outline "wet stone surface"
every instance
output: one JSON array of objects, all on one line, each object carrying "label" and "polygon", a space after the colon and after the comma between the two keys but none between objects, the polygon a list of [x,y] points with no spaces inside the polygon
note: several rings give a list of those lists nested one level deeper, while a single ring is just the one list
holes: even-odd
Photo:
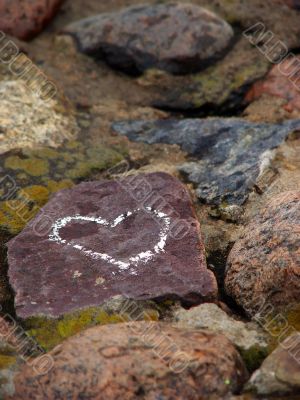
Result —
[{"label": "wet stone surface", "polygon": [[[41,211],[16,238],[12,239],[8,244],[9,280],[16,294],[15,301],[17,315],[24,319],[38,315],[56,317],[65,313],[91,306],[101,305],[105,301],[119,294],[138,300],[152,299],[179,298],[188,303],[198,303],[205,299],[211,299],[216,296],[217,288],[213,273],[207,269],[199,226],[194,214],[189,196],[186,190],[178,180],[164,172],[125,178],[120,181],[85,182],[69,190],[63,190],[55,194]],[[51,222],[47,234],[40,234],[34,229],[46,220]]]},{"label": "wet stone surface", "polygon": [[233,31],[229,24],[210,11],[192,4],[170,3],[169,4],[147,5],[141,5],[128,8],[115,13],[100,14],[74,23],[64,29],[63,32],[74,36],[81,51],[99,59],[104,59],[113,66],[131,73],[141,72],[148,68],[155,67],[177,74],[189,73],[203,68],[221,56],[228,48],[233,37]]},{"label": "wet stone surface", "polygon": [[179,169],[196,187],[196,193],[199,199],[209,204],[218,205],[223,203],[241,205],[245,202],[257,179],[268,166],[273,156],[270,152],[284,141],[290,133],[300,128],[300,120],[293,120],[278,124],[252,123],[242,119],[232,118],[212,118],[205,119],[164,120],[150,121],[131,121],[117,122],[112,125],[113,131],[126,136],[131,140],[150,144],[157,143],[177,144],[190,156],[197,160],[180,165]]}]

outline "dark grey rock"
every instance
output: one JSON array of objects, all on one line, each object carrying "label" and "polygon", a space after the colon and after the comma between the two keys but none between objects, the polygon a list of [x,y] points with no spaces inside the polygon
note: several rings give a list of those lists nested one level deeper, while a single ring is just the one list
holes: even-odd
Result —
[{"label": "dark grey rock", "polygon": [[130,7],[117,12],[97,15],[71,24],[64,29],[63,33],[70,34],[75,37],[81,51],[96,58],[105,59],[110,65],[129,72],[141,72],[148,68],[155,67],[177,74],[187,73],[199,70],[206,66],[224,54],[229,47],[233,37],[233,31],[230,25],[210,11],[192,4],[173,3],[153,5],[142,5]]},{"label": "dark grey rock", "polygon": [[273,156],[271,151],[283,142],[292,131],[300,128],[300,120],[292,120],[279,124],[252,123],[243,119],[231,118],[213,118],[205,119],[164,120],[150,121],[127,121],[114,123],[111,128],[119,134],[127,136],[130,140],[149,144],[158,143],[177,144],[195,160],[183,164],[179,168],[197,188],[196,193],[201,200],[213,205],[228,204],[242,205],[248,197],[249,192],[254,186],[258,178],[265,170]]}]

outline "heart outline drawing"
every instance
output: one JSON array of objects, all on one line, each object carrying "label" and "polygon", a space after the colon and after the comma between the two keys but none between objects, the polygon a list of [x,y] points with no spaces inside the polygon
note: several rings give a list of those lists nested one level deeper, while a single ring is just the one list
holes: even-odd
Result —
[{"label": "heart outline drawing", "polygon": [[[136,266],[141,262],[145,264],[154,258],[156,254],[162,253],[166,244],[168,234],[170,226],[170,218],[164,213],[150,207],[145,207],[145,209],[138,208],[120,215],[111,223],[100,217],[96,217],[82,216],[78,214],[74,216],[68,216],[58,219],[52,224],[51,231],[48,237],[49,240],[61,244],[71,246],[85,255],[95,260],[100,259],[118,267],[121,270],[128,270],[132,265]],[[146,211],[154,215],[157,220],[161,220],[163,223],[159,233],[159,240],[155,245],[153,249],[138,253],[138,254],[129,258],[126,262],[118,260],[106,253],[102,253],[94,251],[78,244],[73,244],[64,239],[62,239],[59,233],[60,229],[66,226],[73,221],[85,221],[94,222],[103,226],[114,228],[131,216],[141,211]]]}]

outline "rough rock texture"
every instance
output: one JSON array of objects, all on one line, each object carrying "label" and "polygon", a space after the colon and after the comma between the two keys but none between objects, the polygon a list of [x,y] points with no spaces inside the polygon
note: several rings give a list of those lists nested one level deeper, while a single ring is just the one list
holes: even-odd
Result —
[{"label": "rough rock texture", "polygon": [[15,380],[15,392],[13,399],[47,399],[80,398],[84,392],[84,398],[113,400],[118,399],[128,400],[141,397],[146,400],[179,398],[192,400],[222,398],[231,392],[239,390],[247,375],[241,358],[225,336],[202,332],[196,332],[177,329],[164,324],[139,322],[141,323],[121,324],[92,328],[68,340],[49,354],[53,356],[54,366],[46,376],[34,376],[30,367],[25,366]]},{"label": "rough rock texture", "polygon": [[205,119],[164,120],[150,121],[129,121],[114,123],[111,128],[120,135],[125,135],[131,140],[150,144],[159,143],[178,144],[189,155],[199,160],[198,161],[188,162],[180,166],[180,171],[186,175],[190,182],[196,185],[196,193],[199,199],[211,204],[219,205],[223,203],[242,205],[247,198],[250,190],[255,186],[257,178],[267,169],[273,157],[271,150],[277,147],[292,131],[300,128],[300,120],[289,121],[281,124],[257,124],[235,118],[213,118]]},{"label": "rough rock texture", "polygon": [[0,7],[0,30],[20,39],[27,40],[37,35],[53,17],[64,0],[38,0],[34,1],[26,0],[1,0]]},{"label": "rough rock texture", "polygon": [[289,337],[274,350],[265,360],[259,370],[255,371],[250,380],[248,386],[249,389],[255,390],[257,394],[266,396],[277,395],[286,395],[299,394],[300,390],[300,333],[298,332]]},{"label": "rough rock texture", "polygon": [[266,304],[271,304],[273,310],[284,308],[291,304],[300,302],[300,277],[299,273],[300,241],[299,223],[300,219],[300,191],[290,191],[273,198],[270,202],[246,227],[242,236],[235,244],[228,257],[225,285],[227,293],[234,298],[237,303],[242,306],[247,313],[253,317],[257,312],[270,311]]},{"label": "rough rock texture", "polygon": [[243,108],[244,95],[248,90],[250,85],[265,75],[269,68],[269,62],[261,55],[262,54],[242,37],[234,45],[231,51],[220,60],[206,69],[195,74],[174,77],[170,75],[164,74],[156,70],[149,70],[137,81],[142,87],[146,87],[154,91],[153,99],[150,105],[166,110],[185,111],[192,110],[204,116],[223,113],[235,113]]},{"label": "rough rock texture", "polygon": [[299,91],[300,87],[300,60],[299,56],[294,56],[287,59],[281,63],[273,67],[265,79],[255,83],[246,95],[246,100],[251,102],[259,98],[264,94],[278,97],[284,99],[285,101],[282,106],[283,106],[285,110],[291,113],[295,110],[300,111],[300,95]]},{"label": "rough rock texture", "polygon": [[35,95],[28,85],[21,80],[11,81],[4,80],[0,82],[0,97],[1,101],[0,116],[0,129],[1,135],[0,154],[15,148],[33,147],[39,144],[42,145],[56,146],[64,141],[76,138],[79,130],[71,109],[66,107],[55,99],[49,99],[47,102]]},{"label": "rough rock texture", "polygon": [[[57,317],[66,313],[87,307],[100,305],[105,301],[118,294],[138,300],[173,297],[178,297],[190,303],[197,303],[204,299],[214,298],[217,291],[216,283],[213,273],[207,269],[199,226],[194,214],[189,196],[183,185],[176,179],[166,173],[153,173],[112,181],[84,182],[72,189],[57,192],[40,212],[20,234],[8,243],[9,280],[16,294],[15,301],[17,315],[22,318],[40,315]],[[46,220],[50,228],[40,233],[37,228]]]},{"label": "rough rock texture", "polygon": [[229,24],[210,11],[192,4],[173,3],[153,5],[141,5],[128,8],[116,13],[102,14],[88,18],[72,24],[64,29],[64,33],[72,34],[76,39],[81,51],[97,58],[104,59],[112,66],[131,72],[141,72],[148,68],[155,67],[163,69],[175,74],[186,73],[201,69],[224,53],[233,38],[233,31]]},{"label": "rough rock texture", "polygon": [[[58,148],[44,147],[37,147],[33,149],[14,150],[1,155],[0,166],[1,170],[0,191],[0,304],[6,302],[11,298],[12,294],[7,281],[7,260],[5,243],[13,236],[19,233],[30,220],[41,210],[52,194],[59,190],[70,187],[84,179],[90,179],[93,175],[111,167],[121,161],[126,153],[126,149],[121,149],[122,153],[106,146],[92,143],[83,139],[81,142],[71,141]],[[41,232],[50,228],[48,226],[49,221],[45,221],[35,228]]]},{"label": "rough rock texture", "polygon": [[172,315],[172,321],[174,321],[175,325],[181,328],[202,329],[207,329],[213,332],[225,335],[239,350],[249,370],[253,370],[260,365],[261,361],[268,354],[268,337],[264,331],[257,325],[236,320],[229,315],[215,304],[211,303],[206,303],[199,306],[186,310],[182,308],[175,309]]}]

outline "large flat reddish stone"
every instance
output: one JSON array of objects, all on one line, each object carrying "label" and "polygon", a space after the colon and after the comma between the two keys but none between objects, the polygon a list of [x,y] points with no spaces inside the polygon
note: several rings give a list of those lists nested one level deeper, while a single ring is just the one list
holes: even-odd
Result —
[{"label": "large flat reddish stone", "polygon": [[[179,298],[188,303],[198,303],[204,300],[212,299],[216,296],[217,288],[214,276],[206,267],[205,256],[198,223],[193,211],[191,201],[185,187],[176,179],[166,173],[153,173],[131,177],[116,181],[84,182],[72,189],[59,191],[22,232],[8,243],[9,279],[16,294],[15,301],[17,315],[22,318],[38,315],[44,315],[54,317],[86,307],[100,305],[113,296],[120,295],[134,299],[152,299]],[[47,232],[40,228],[48,222],[50,228]]]}]

